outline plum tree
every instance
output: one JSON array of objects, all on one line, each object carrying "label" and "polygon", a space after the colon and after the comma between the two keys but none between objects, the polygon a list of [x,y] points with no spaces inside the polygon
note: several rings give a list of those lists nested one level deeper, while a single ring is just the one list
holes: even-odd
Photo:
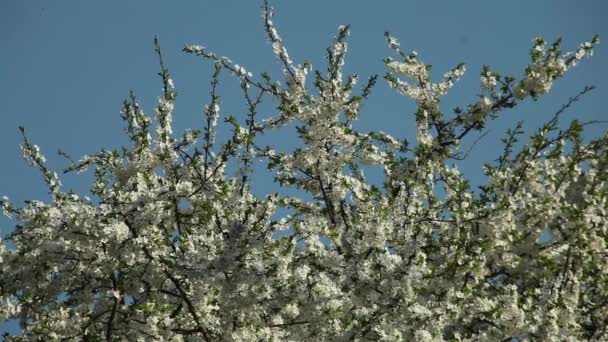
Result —
[{"label": "plum tree", "polygon": [[[42,340],[295,341],[356,340],[401,341],[608,340],[608,134],[586,143],[582,138],[583,127],[591,123],[574,120],[566,129],[558,125],[561,114],[593,87],[586,88],[573,97],[521,146],[516,144],[523,132],[522,122],[506,132],[503,153],[483,168],[488,180],[477,192],[451,161],[466,156],[459,142],[520,102],[544,96],[564,73],[591,54],[598,38],[582,44],[572,53],[562,53],[560,40],[548,46],[541,37],[534,40],[530,63],[521,77],[508,77],[483,66],[479,101],[447,113],[442,110],[440,100],[466,71],[462,63],[436,81],[416,52],[406,52],[388,32],[385,37],[395,56],[384,59],[389,72],[383,77],[391,88],[416,102],[417,135],[411,142],[380,132],[361,132],[352,127],[378,78],[373,75],[358,89],[356,75],[343,75],[349,26],[341,26],[327,53],[327,69],[323,71],[293,63],[273,22],[272,10],[266,2],[263,15],[266,34],[285,77],[280,83],[267,74],[256,75],[200,46],[188,44],[183,51],[213,62],[212,90],[202,129],[173,134],[172,120],[176,91],[157,40],[155,44],[161,67],[162,92],[152,118],[144,113],[134,94],[124,104],[122,115],[132,146],[118,151],[101,151],[74,162],[65,172],[94,168],[93,199],[63,190],[58,175],[48,168],[40,148],[28,140],[23,127],[23,154],[41,173],[53,198],[49,203],[33,200],[20,207],[3,198],[0,203],[6,215],[17,221],[16,229],[0,243],[0,319],[20,319],[23,334],[4,337],[8,341]],[[221,114],[217,85],[223,70],[237,78],[249,110],[244,126],[233,116],[223,118],[233,134],[220,144],[215,130]],[[311,199],[279,192],[256,197],[251,190],[253,159],[263,159],[281,187],[310,195]],[[300,146],[288,155],[258,143],[260,134],[292,124],[296,125]],[[382,169],[383,186],[372,186],[361,171],[363,164]],[[269,97],[278,102],[274,117],[258,119],[257,106]],[[238,166],[234,174],[227,171],[229,161]]]}]

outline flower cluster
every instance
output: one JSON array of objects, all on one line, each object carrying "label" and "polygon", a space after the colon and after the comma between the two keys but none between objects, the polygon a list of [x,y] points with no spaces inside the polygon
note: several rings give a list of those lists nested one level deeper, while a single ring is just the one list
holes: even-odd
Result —
[{"label": "flower cluster", "polygon": [[534,46],[531,51],[532,62],[526,69],[526,77],[517,83],[513,89],[513,93],[516,98],[521,100],[530,95],[535,99],[544,94],[550,91],[554,80],[561,77],[569,68],[578,64],[583,58],[592,56],[593,47],[599,43],[599,39],[596,35],[591,41],[581,44],[575,53],[561,54],[561,39],[555,42],[547,49],[545,41],[542,37],[536,37]]}]

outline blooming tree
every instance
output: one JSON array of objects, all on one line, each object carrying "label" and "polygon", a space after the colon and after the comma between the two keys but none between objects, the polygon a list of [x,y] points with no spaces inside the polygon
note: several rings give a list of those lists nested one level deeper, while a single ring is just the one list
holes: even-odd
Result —
[{"label": "blooming tree", "polygon": [[[153,118],[145,114],[133,94],[124,103],[122,115],[132,146],[119,151],[103,151],[81,158],[64,171],[77,172],[94,168],[93,199],[62,190],[58,175],[46,167],[44,155],[25,135],[22,147],[26,159],[41,172],[53,198],[49,203],[33,200],[20,207],[3,198],[0,203],[5,214],[19,223],[0,245],[0,320],[20,319],[23,334],[5,337],[7,341],[43,340],[214,341],[367,341],[543,341],[608,340],[608,134],[586,143],[581,136],[587,122],[573,121],[566,129],[559,125],[560,114],[592,88],[586,88],[560,108],[525,144],[516,144],[523,132],[521,123],[506,133],[503,152],[483,169],[488,181],[476,192],[452,161],[466,156],[459,142],[520,102],[544,96],[564,73],[591,54],[598,37],[580,45],[573,53],[562,53],[559,40],[550,45],[538,37],[531,48],[531,61],[520,78],[503,76],[487,67],[482,68],[479,101],[447,114],[441,109],[441,99],[466,71],[460,63],[437,82],[430,77],[429,68],[416,53],[403,51],[395,37],[385,34],[394,56],[384,59],[389,71],[383,76],[391,88],[416,102],[417,136],[411,142],[380,132],[359,132],[352,127],[378,78],[373,76],[357,91],[357,75],[343,75],[349,26],[341,26],[327,53],[327,69],[313,71],[309,64],[294,64],[273,22],[271,9],[266,3],[263,14],[265,31],[286,80],[276,81],[265,73],[258,76],[198,45],[187,45],[183,51],[215,63],[210,103],[205,107],[203,128],[175,135],[171,127],[176,91],[156,41],[161,68],[162,90]],[[249,111],[244,126],[234,117],[223,118],[233,133],[223,144],[216,141],[216,124],[221,115],[217,87],[222,70],[232,73],[240,83]],[[297,196],[278,193],[255,197],[250,188],[253,161],[263,159],[281,187],[297,189]],[[290,124],[296,125],[301,145],[289,155],[260,144],[257,136]],[[360,170],[363,164],[384,170],[383,187],[372,186]],[[268,97],[279,101],[274,117],[259,119],[257,113],[260,102]],[[227,172],[228,162],[237,164],[237,172]]]}]

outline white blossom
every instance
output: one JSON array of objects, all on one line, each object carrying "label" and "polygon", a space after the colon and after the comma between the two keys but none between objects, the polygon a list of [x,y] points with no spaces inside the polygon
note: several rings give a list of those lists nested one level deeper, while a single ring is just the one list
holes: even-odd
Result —
[{"label": "white blossom", "polygon": [[[194,44],[183,50],[216,63],[211,100],[204,108],[205,128],[177,133],[173,129],[174,85],[165,69],[161,75],[166,86],[150,119],[132,97],[121,112],[132,147],[86,155],[66,171],[94,170],[90,197],[62,190],[58,174],[47,166],[41,150],[24,135],[23,154],[40,171],[52,195],[51,201],[32,200],[19,207],[4,196],[0,201],[4,213],[17,223],[16,228],[0,240],[0,320],[19,319],[24,336],[6,336],[5,340],[246,341],[553,341],[606,340],[608,277],[608,135],[595,139],[582,139],[582,124],[558,125],[559,113],[523,143],[516,144],[520,129],[511,130],[498,152],[503,155],[483,168],[486,179],[478,190],[453,161],[464,157],[460,147],[471,131],[482,130],[487,122],[529,96],[535,99],[551,91],[554,82],[583,58],[590,56],[597,39],[581,44],[574,53],[560,54],[559,42],[550,46],[537,37],[531,50],[532,61],[520,79],[502,76],[483,67],[480,92],[473,102],[445,115],[441,100],[466,72],[461,63],[435,82],[417,52],[405,53],[396,39],[386,33],[387,43],[398,57],[385,59],[388,86],[415,102],[415,133],[407,137],[358,130],[356,123],[376,78],[362,85],[357,76],[344,73],[349,26],[341,25],[327,52],[328,71],[313,72],[310,64],[294,65],[273,21],[271,7],[264,3],[264,24],[270,47],[280,65],[285,88],[265,74],[259,79],[245,68]],[[232,135],[215,146],[220,104],[216,89],[221,68],[233,73],[245,93],[247,116],[225,118]],[[265,147],[260,136],[285,127],[297,129],[289,138],[300,143],[293,149],[282,141]],[[263,164],[281,188],[279,192],[256,189]],[[273,116],[259,119],[259,110]]]}]

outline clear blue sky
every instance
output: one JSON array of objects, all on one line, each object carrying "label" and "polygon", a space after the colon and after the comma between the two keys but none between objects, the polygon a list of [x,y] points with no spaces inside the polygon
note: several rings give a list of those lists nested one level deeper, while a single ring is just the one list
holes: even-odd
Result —
[{"label": "clear blue sky", "polygon": [[[152,48],[153,36],[159,37],[178,92],[175,120],[177,133],[188,127],[202,127],[201,108],[208,100],[208,83],[212,65],[180,52],[183,45],[189,43],[201,44],[257,73],[267,71],[278,77],[279,68],[265,39],[261,18],[261,1],[251,0],[193,1],[75,1],[2,0],[0,4],[0,154],[3,162],[0,171],[0,195],[7,195],[18,204],[27,199],[47,199],[48,195],[39,174],[23,161],[18,145],[21,141],[17,126],[25,126],[32,141],[41,146],[48,158],[50,167],[61,170],[67,162],[55,153],[59,147],[74,157],[124,145],[119,110],[130,89],[135,91],[147,112],[151,114],[160,90],[157,61]],[[479,90],[479,70],[484,63],[501,73],[518,77],[529,60],[528,51],[535,36],[542,35],[550,41],[561,35],[564,40],[564,50],[571,50],[597,33],[608,41],[608,1],[523,0],[501,1],[482,0],[436,1],[376,0],[317,0],[297,1],[275,0],[275,22],[295,62],[309,61],[317,68],[325,67],[323,53],[340,24],[352,24],[346,70],[363,76],[386,73],[381,59],[390,55],[382,34],[386,29],[399,39],[404,50],[418,50],[423,60],[434,65],[433,71],[436,78],[461,61],[467,63],[468,73],[445,100],[445,110],[472,102]],[[593,58],[582,63],[557,82],[551,94],[536,102],[528,101],[505,114],[504,118],[488,125],[492,132],[485,138],[462,168],[470,174],[474,183],[479,183],[481,162],[493,160],[501,149],[497,138],[518,120],[526,120],[528,131],[545,120],[566,100],[589,83],[598,88],[578,103],[566,118],[579,117],[588,120],[606,120],[605,100],[608,93],[607,44],[600,44]],[[412,137],[414,102],[391,92],[382,80],[362,113],[358,127],[364,130],[381,130],[403,137]],[[242,100],[233,79],[225,78],[220,89],[225,111],[243,119]],[[86,191],[89,178],[85,175],[64,179],[65,187]],[[265,178],[260,178],[256,192],[277,188]],[[0,218],[0,236],[4,236],[14,223]],[[284,134],[268,139],[282,144],[292,136]],[[590,130],[588,136],[595,136],[607,128],[603,125]],[[9,326],[0,324],[0,332]]]}]

